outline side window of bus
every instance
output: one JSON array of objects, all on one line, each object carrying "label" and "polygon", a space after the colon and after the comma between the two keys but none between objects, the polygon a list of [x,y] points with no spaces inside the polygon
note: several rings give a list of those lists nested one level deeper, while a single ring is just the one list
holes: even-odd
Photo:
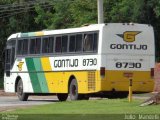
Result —
[{"label": "side window of bus", "polygon": [[83,49],[85,52],[89,51],[87,52],[97,51],[98,38],[98,34],[96,33],[87,33],[89,34],[84,34],[83,47]]},{"label": "side window of bus", "polygon": [[56,40],[55,43],[55,51],[56,53],[60,53],[61,52],[62,42],[62,37],[61,36],[57,36],[55,40]]},{"label": "side window of bus", "polygon": [[93,51],[97,51],[98,49],[98,33],[94,33],[94,40],[93,47]]},{"label": "side window of bus", "polygon": [[93,34],[84,34],[84,43],[83,41],[84,45],[84,51],[92,51],[93,49],[93,44],[94,38]]},{"label": "side window of bus", "polygon": [[30,54],[40,54],[41,46],[41,38],[31,38],[30,41]]},{"label": "side window of bus", "polygon": [[17,47],[18,45],[17,50],[17,55],[24,55],[28,54],[28,39],[21,39],[23,40],[18,40],[18,44]]},{"label": "side window of bus", "polygon": [[18,40],[17,51],[17,55],[22,55],[23,44],[23,40]]},{"label": "side window of bus", "polygon": [[69,48],[69,52],[75,52],[76,48],[76,36],[74,35],[70,35]]},{"label": "side window of bus", "polygon": [[23,47],[22,51],[23,53],[21,54],[25,55],[28,54],[28,39],[23,39]]},{"label": "side window of bus", "polygon": [[54,39],[54,37],[45,37],[43,38],[42,39],[42,45],[43,43],[42,48],[42,53],[53,53]]},{"label": "side window of bus", "polygon": [[11,67],[12,67],[15,60],[15,47],[12,47],[12,51],[11,60]]},{"label": "side window of bus", "polygon": [[5,70],[10,70],[11,68],[12,66],[13,68],[13,64],[15,60],[15,50],[16,40],[12,39],[14,40],[9,40],[11,41],[7,42],[7,48],[5,52]]},{"label": "side window of bus", "polygon": [[62,52],[67,52],[68,42],[68,37],[69,36],[65,35],[63,36],[62,37]]},{"label": "side window of bus", "polygon": [[5,70],[10,70],[10,66],[11,58],[11,50],[10,49],[6,49],[5,54]]},{"label": "side window of bus", "polygon": [[82,34],[77,34],[76,37],[76,52],[81,52],[82,50],[82,45],[83,41],[82,40]]},{"label": "side window of bus", "polygon": [[76,35],[72,35],[70,36],[69,47],[69,52],[81,52],[82,50],[82,34],[74,34]]}]

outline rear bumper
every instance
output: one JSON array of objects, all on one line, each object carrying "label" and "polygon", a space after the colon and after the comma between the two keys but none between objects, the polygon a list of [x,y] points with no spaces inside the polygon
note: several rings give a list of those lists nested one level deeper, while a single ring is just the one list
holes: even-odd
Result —
[{"label": "rear bumper", "polygon": [[102,80],[100,77],[100,86],[101,84],[100,88],[101,90],[99,91],[113,91],[111,90],[120,91],[128,91],[129,87],[129,79],[132,79],[132,90],[135,92],[149,92],[153,91],[154,84],[154,80],[150,75],[150,71],[129,71],[133,73],[133,76],[130,78],[125,77],[124,74],[126,72],[128,71],[108,71],[107,71],[105,72],[105,76]]}]

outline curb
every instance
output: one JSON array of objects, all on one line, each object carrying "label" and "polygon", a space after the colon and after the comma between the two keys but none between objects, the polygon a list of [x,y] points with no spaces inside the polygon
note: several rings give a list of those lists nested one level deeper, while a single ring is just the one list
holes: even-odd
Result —
[{"label": "curb", "polygon": [[13,93],[5,93],[3,89],[1,90],[0,88],[0,96],[15,96],[17,94]]}]

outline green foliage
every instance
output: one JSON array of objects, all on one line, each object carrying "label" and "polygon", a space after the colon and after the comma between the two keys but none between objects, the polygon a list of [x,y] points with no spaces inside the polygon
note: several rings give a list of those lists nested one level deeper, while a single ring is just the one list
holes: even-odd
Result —
[{"label": "green foliage", "polygon": [[37,4],[35,7],[35,9],[38,15],[36,15],[38,16],[33,19],[35,19],[35,23],[37,24],[41,24],[43,27],[44,29],[45,27],[48,28],[51,26],[53,17],[52,11],[53,12],[52,8],[47,9],[47,10],[42,8],[42,7]]},{"label": "green foliage", "polygon": [[[155,17],[157,16],[151,16],[150,12],[152,12],[152,9],[155,7],[152,5],[153,6],[149,5],[152,3],[153,4],[153,2],[144,0],[114,0],[112,1],[106,0],[104,4],[105,14],[105,21],[110,22],[132,22],[145,23],[149,24],[150,22],[150,18]],[[107,7],[108,6],[110,7]]]},{"label": "green foliage", "polygon": [[84,24],[92,24],[97,23],[97,1],[95,0],[75,0],[72,4],[70,10],[72,14],[73,19],[72,26],[80,26]]},{"label": "green foliage", "polygon": [[40,24],[40,23],[44,25],[46,28],[53,29],[58,29],[62,28],[75,27],[80,26],[87,23],[90,24],[96,23],[97,19],[97,17],[96,10],[97,12],[96,0],[73,0],[60,0],[62,1],[53,2],[49,3],[53,5],[53,9],[50,9],[46,10],[42,8],[38,5],[36,6],[36,10],[38,14],[36,18],[35,19],[36,23]]},{"label": "green foliage", "polygon": [[[56,2],[54,1],[51,2],[53,5],[52,9],[48,9],[47,11],[37,6],[36,8],[37,16],[35,19],[36,23],[40,23],[44,25],[47,28],[57,29],[58,28],[64,28],[81,26],[81,25],[89,23],[90,24],[97,23],[97,0],[61,0]],[[151,24],[155,24],[154,20],[157,20],[160,15],[160,1],[158,0],[147,0],[149,1],[143,0],[104,0],[104,18],[106,23],[111,22],[133,22]]]},{"label": "green foliage", "polygon": [[64,1],[66,2],[62,1],[56,2],[53,7],[54,7],[54,11],[52,20],[52,24],[51,24],[50,28],[57,28],[55,29],[60,28],[65,28],[67,27],[71,24],[72,20],[70,9],[71,1],[69,0]]},{"label": "green foliage", "polygon": [[0,78],[0,89],[3,89],[3,78]]}]

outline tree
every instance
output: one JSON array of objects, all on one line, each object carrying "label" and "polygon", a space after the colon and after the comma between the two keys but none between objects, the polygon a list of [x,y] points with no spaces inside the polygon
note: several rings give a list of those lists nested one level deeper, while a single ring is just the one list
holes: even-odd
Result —
[{"label": "tree", "polygon": [[49,3],[53,5],[52,9],[47,9],[47,10],[42,8],[38,5],[36,6],[36,10],[38,14],[39,15],[35,18],[36,22],[36,23],[40,24],[40,23],[46,27],[46,28],[53,29],[58,29],[62,28],[75,27],[80,26],[87,23],[92,24],[92,23],[96,23],[97,19],[97,17],[96,10],[97,12],[96,0],[64,0],[59,1],[52,1]]}]

